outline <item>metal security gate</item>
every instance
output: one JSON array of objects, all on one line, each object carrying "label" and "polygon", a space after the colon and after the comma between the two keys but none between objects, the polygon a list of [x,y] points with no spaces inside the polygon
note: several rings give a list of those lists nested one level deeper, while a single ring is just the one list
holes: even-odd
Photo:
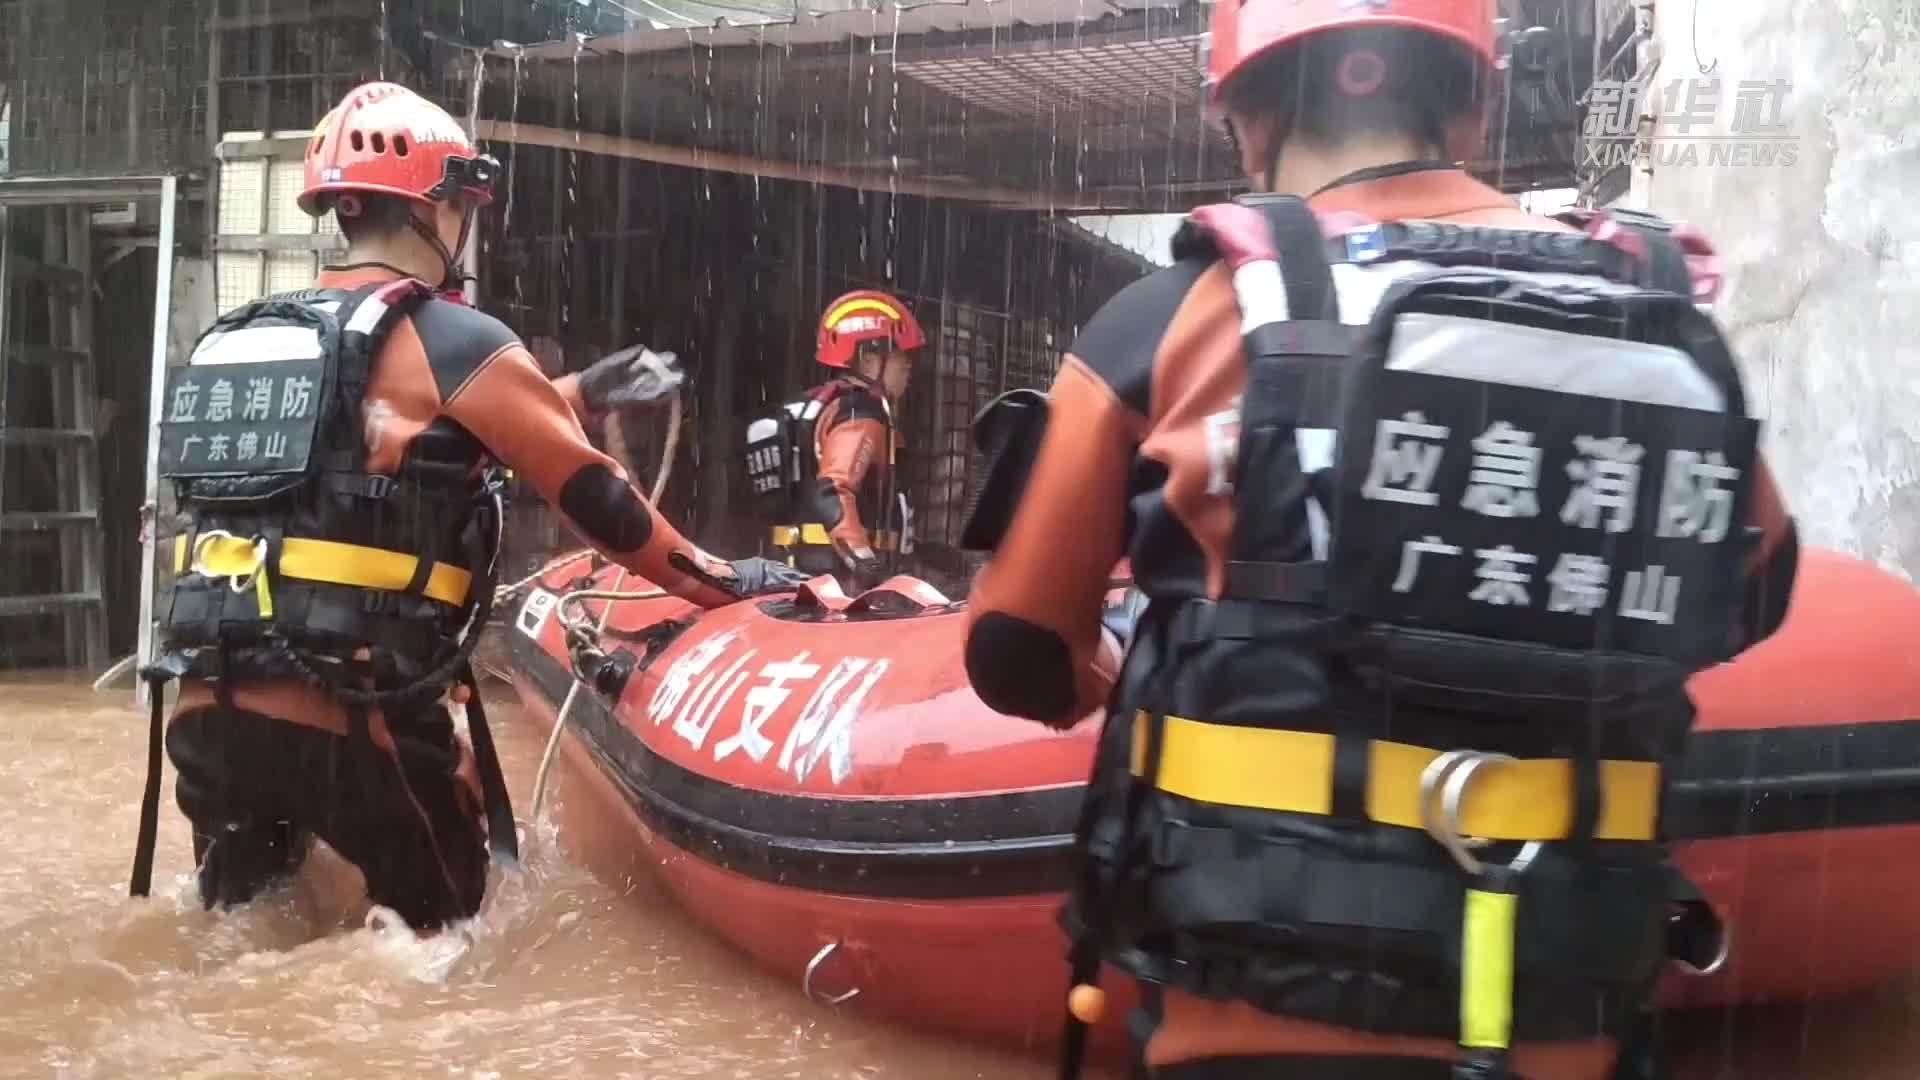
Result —
[{"label": "metal security gate", "polygon": [[958,553],[966,512],[985,467],[971,441],[971,419],[996,396],[1009,389],[1026,387],[1044,389],[1050,385],[1063,355],[1055,332],[1047,320],[947,300],[932,309],[938,316],[930,321],[932,363],[926,374],[918,377],[910,395],[911,445],[907,475],[916,510],[915,541],[946,552],[960,562],[955,574],[966,579],[984,562],[984,555]]},{"label": "metal security gate", "polygon": [[[0,181],[0,551],[0,636],[14,644],[14,662],[100,670],[108,661],[105,539],[102,514],[101,429],[107,422],[96,393],[107,364],[146,364],[147,357],[102,356],[93,339],[100,260],[122,257],[138,247],[153,246],[159,251],[152,356],[163,360],[170,303],[176,182],[171,176],[100,179],[35,178]],[[121,235],[110,244],[102,228],[139,217],[142,208],[157,221],[159,236],[151,241]]]}]

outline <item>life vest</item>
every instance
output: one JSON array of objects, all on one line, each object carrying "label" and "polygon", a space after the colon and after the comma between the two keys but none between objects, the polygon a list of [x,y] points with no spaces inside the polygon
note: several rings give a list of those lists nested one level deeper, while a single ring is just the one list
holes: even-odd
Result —
[{"label": "life vest", "polygon": [[173,486],[181,524],[170,559],[173,578],[157,606],[156,659],[143,673],[153,687],[150,775],[133,891],[142,896],[151,859],[163,682],[180,677],[213,679],[223,699],[234,682],[292,678],[322,686],[346,705],[356,745],[366,745],[367,709],[379,707],[393,715],[428,707],[458,681],[469,686],[468,720],[496,855],[518,856],[511,810],[469,662],[491,607],[504,512],[501,472],[486,466],[484,448],[466,431],[442,419],[415,438],[394,477],[368,471],[363,404],[373,360],[397,322],[433,299],[424,283],[404,280],[352,291],[309,289],[256,300],[218,319],[198,340],[186,364],[168,372],[162,403],[156,471]]},{"label": "life vest", "polygon": [[754,512],[773,547],[791,552],[805,548],[832,548],[831,530],[841,514],[837,493],[820,482],[820,434],[816,424],[830,404],[852,392],[863,392],[882,402],[886,415],[886,438],[893,449],[887,461],[870,470],[855,499],[875,552],[905,555],[913,553],[913,510],[897,479],[901,468],[900,439],[882,395],[862,383],[843,378],[830,381],[749,421],[746,444],[747,474]]},{"label": "life vest", "polygon": [[[1102,959],[1146,981],[1287,1016],[1390,1035],[1457,1040],[1465,1075],[1502,1077],[1511,1042],[1618,1036],[1635,1022],[1670,955],[1709,970],[1725,955],[1709,909],[1673,871],[1658,840],[1665,773],[1693,724],[1684,679],[1743,648],[1743,562],[1755,537],[1745,525],[1758,437],[1733,360],[1658,222],[1634,221],[1639,253],[1586,236],[1415,222],[1369,225],[1329,240],[1303,201],[1267,196],[1197,210],[1175,241],[1176,257],[1219,255],[1232,268],[1249,368],[1238,418],[1215,431],[1236,515],[1223,597],[1151,599],[1138,620],[1102,738],[1081,830],[1086,874],[1065,914],[1077,983],[1090,983]],[[1084,1028],[1068,1029],[1075,1068]]]}]

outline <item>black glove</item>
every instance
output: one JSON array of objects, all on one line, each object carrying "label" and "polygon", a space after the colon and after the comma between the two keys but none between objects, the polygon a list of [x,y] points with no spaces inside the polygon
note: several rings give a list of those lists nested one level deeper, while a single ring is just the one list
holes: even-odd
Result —
[{"label": "black glove", "polygon": [[856,594],[877,587],[887,578],[879,559],[871,556],[865,557],[852,556],[846,560],[848,565],[847,578],[850,591]]},{"label": "black glove", "polygon": [[733,580],[722,583],[731,588],[735,594],[744,597],[795,591],[809,580],[809,576],[783,563],[763,558],[755,557],[733,561],[729,564],[733,572]]},{"label": "black glove", "polygon": [[606,356],[581,373],[579,382],[582,399],[590,410],[597,413],[613,410],[647,409],[662,403],[679,389],[685,377],[673,352],[656,353],[644,346],[632,346]]}]

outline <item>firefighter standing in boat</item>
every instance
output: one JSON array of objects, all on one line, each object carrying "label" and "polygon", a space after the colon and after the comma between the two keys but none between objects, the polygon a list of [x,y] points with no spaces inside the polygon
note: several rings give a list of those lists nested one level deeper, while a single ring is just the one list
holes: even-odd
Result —
[{"label": "firefighter standing in boat", "polygon": [[[749,432],[749,474],[773,524],[771,540],[792,565],[809,574],[840,573],[855,591],[877,585],[889,570],[884,557],[911,553],[910,511],[897,483],[901,435],[895,426],[895,410],[909,387],[916,352],[926,344],[923,330],[908,306],[883,291],[859,290],[839,297],[827,306],[817,327],[817,361],[841,373],[797,401],[786,404],[761,435]],[[775,430],[785,432],[786,450],[779,460],[764,455]],[[784,462],[798,474],[782,481],[777,467]]]},{"label": "firefighter standing in boat", "polygon": [[[492,200],[498,169],[441,108],[392,83],[359,86],[318,125],[308,148],[302,210],[336,215],[349,246],[343,264],[326,268],[313,288],[249,304],[216,322],[165,386],[159,472],[174,483],[182,516],[152,679],[154,740],[132,891],[148,891],[159,786],[162,682],[176,677],[183,685],[163,742],[179,772],[176,801],[192,823],[200,892],[206,905],[242,903],[296,868],[315,835],[363,870],[370,898],[422,932],[474,914],[484,895],[488,846],[507,859],[516,854],[514,824],[467,660],[491,604],[501,524],[500,466],[516,470],[604,555],[673,593],[711,608],[797,581],[790,569],[758,558],[728,564],[689,544],[647,504],[618,464],[587,442],[580,416],[638,404],[678,374],[643,349],[617,353],[577,376],[551,384],[514,334],[494,318],[434,294],[453,287],[471,215]],[[444,697],[468,703],[473,749],[456,736]]]},{"label": "firefighter standing in boat", "polygon": [[[973,591],[965,663],[974,688],[993,709],[1065,729],[1105,705],[1106,718],[1081,830],[1083,877],[1065,914],[1075,971],[1062,1074],[1077,1073],[1088,1023],[1102,1018],[1101,963],[1137,979],[1145,1006],[1133,1027],[1147,1071],[1159,1077],[1593,1080],[1646,1074],[1657,1054],[1646,1000],[1670,956],[1703,970],[1725,956],[1709,910],[1666,863],[1656,820],[1664,775],[1693,721],[1685,677],[1760,641],[1780,625],[1798,557],[1794,527],[1763,464],[1732,358],[1696,299],[1711,298],[1703,240],[1645,215],[1535,218],[1455,166],[1483,144],[1501,53],[1491,0],[1253,0],[1214,6],[1209,92],[1259,196],[1194,212],[1176,244],[1176,263],[1122,291],[1085,326],[1045,400],[1029,395],[983,413],[975,432],[994,464],[968,534],[996,553]],[[1124,650],[1100,619],[1109,568],[1125,553],[1147,602]]]}]

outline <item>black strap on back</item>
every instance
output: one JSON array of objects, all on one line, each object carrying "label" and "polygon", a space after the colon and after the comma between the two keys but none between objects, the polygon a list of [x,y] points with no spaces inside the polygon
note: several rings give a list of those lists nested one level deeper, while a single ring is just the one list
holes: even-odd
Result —
[{"label": "black strap on back", "polygon": [[1263,196],[1240,200],[1262,211],[1272,234],[1286,295],[1287,319],[1255,327],[1245,335],[1248,370],[1236,453],[1235,520],[1227,573],[1226,597],[1247,600],[1308,601],[1324,590],[1324,569],[1313,565],[1306,506],[1316,484],[1300,461],[1296,432],[1301,427],[1331,426],[1338,395],[1340,367],[1351,349],[1351,332],[1339,322],[1336,293],[1317,218],[1299,198]]}]

